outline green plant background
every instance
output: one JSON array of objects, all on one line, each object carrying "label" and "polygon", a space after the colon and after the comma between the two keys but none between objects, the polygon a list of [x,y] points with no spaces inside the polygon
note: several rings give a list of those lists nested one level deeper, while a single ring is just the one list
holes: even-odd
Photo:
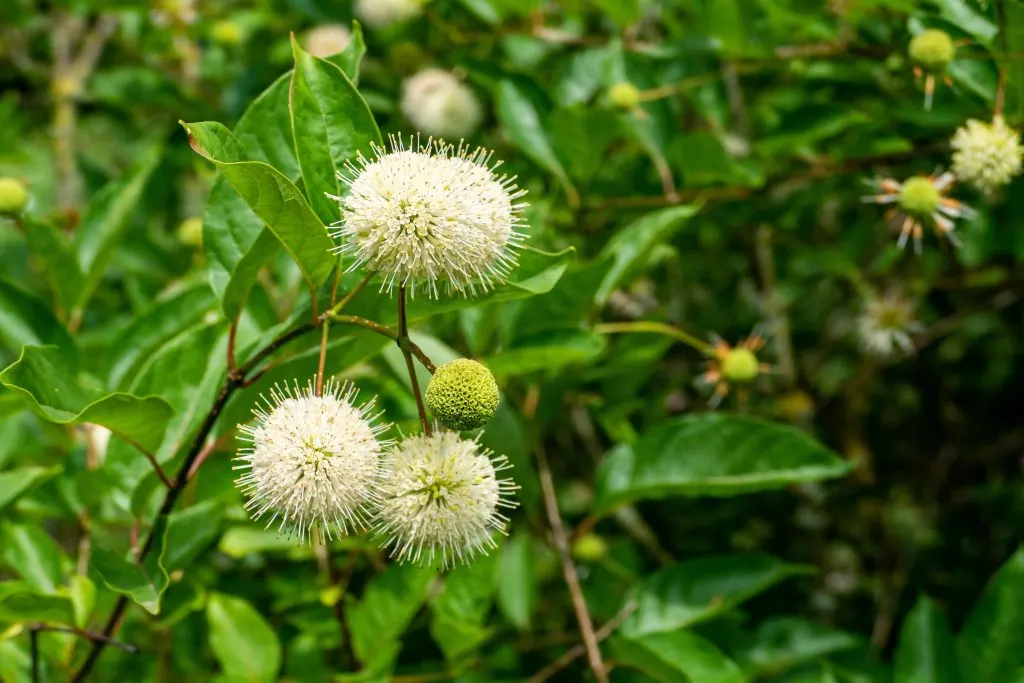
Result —
[{"label": "green plant background", "polygon": [[[990,118],[1003,72],[1007,121],[1024,125],[1024,3],[1013,0],[566,0],[431,0],[420,17],[387,28],[358,30],[345,52],[321,61],[300,48],[309,27],[354,19],[344,0],[199,1],[194,22],[176,20],[175,2],[5,0],[0,15],[0,172],[27,183],[31,199],[23,215],[0,218],[0,516],[0,681],[71,681],[94,645],[66,630],[102,633],[121,595],[127,611],[90,675],[96,681],[593,681],[543,492],[549,470],[572,562],[612,681],[835,683],[1021,683],[1024,679],[1024,497],[1020,408],[1024,194],[1018,180],[993,200],[956,190],[980,215],[959,227],[960,250],[928,234],[921,257],[898,250],[878,207],[860,202],[865,177],[927,173],[949,162],[948,137],[968,118]],[[435,361],[477,357],[497,375],[504,400],[481,442],[510,458],[521,504],[498,551],[447,573],[394,563],[361,536],[314,550],[247,520],[232,472],[235,428],[273,383],[314,375],[319,335],[306,333],[262,356],[259,349],[305,325],[328,300],[335,261],[324,226],[337,220],[335,170],[383,135],[414,133],[397,108],[402,80],[427,64],[456,70],[483,102],[485,122],[470,142],[490,147],[527,192],[529,246],[509,283],[483,297],[410,303],[411,338]],[[327,370],[378,396],[398,434],[419,429],[401,350],[383,338],[340,324],[331,326]],[[770,333],[761,357],[774,370],[712,411],[696,382],[707,362],[686,335],[739,342],[759,323]],[[865,297],[895,285],[915,296],[922,325],[911,356],[887,363],[863,355],[853,334]],[[910,36],[928,26],[951,32],[959,52],[929,111],[904,52]],[[370,285],[344,311],[395,325],[396,299]],[[607,88],[625,80],[646,93],[640,111],[617,110]],[[235,319],[235,356],[254,381],[245,387],[226,371],[230,330]],[[177,486],[169,508],[166,489],[142,452],[150,453]],[[204,223],[201,248],[178,226],[195,217]],[[362,275],[343,275],[340,291],[351,291]]]}]

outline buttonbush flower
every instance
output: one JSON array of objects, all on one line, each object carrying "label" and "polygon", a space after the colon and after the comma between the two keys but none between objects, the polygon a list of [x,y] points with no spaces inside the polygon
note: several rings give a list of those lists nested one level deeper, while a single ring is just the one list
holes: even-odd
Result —
[{"label": "buttonbush flower", "polygon": [[373,28],[383,28],[395,23],[406,21],[421,14],[426,0],[357,0],[355,8],[356,15],[367,25]]},{"label": "buttonbush flower", "polygon": [[376,423],[373,400],[360,405],[355,404],[357,393],[352,385],[328,382],[321,396],[315,395],[311,382],[304,388],[286,385],[272,389],[269,398],[253,409],[256,423],[239,427],[251,446],[240,449],[235,469],[247,470],[236,482],[248,499],[246,507],[256,521],[271,512],[268,527],[280,519],[281,528],[297,533],[301,540],[308,538],[315,523],[329,539],[334,529],[340,536],[366,528],[379,498],[378,490],[384,450],[390,444],[377,438],[389,425]]},{"label": "buttonbush flower", "polygon": [[765,344],[764,337],[755,330],[749,337],[734,348],[718,335],[713,336],[711,349],[706,371],[698,379],[699,384],[715,387],[711,402],[712,406],[718,406],[729,392],[731,384],[746,385],[752,382],[760,375],[771,370],[770,366],[759,361],[756,354]]},{"label": "buttonbush flower", "polygon": [[390,548],[391,555],[401,562],[410,561],[432,565],[439,564],[446,568],[458,561],[466,564],[476,555],[497,546],[492,536],[496,532],[504,532],[508,519],[498,509],[515,507],[510,495],[518,488],[510,479],[499,479],[497,473],[511,467],[504,456],[494,458],[489,450],[481,448],[476,440],[464,439],[454,432],[436,431],[432,435],[408,437],[388,454],[381,486],[381,501],[375,526],[384,547]]},{"label": "buttonbush flower", "polygon": [[915,350],[911,335],[924,329],[917,320],[913,302],[897,291],[889,291],[883,295],[870,298],[866,301],[862,312],[857,319],[856,333],[860,346],[868,354],[885,359],[911,353]]},{"label": "buttonbush flower", "polygon": [[515,177],[499,176],[490,151],[430,139],[424,144],[414,137],[408,149],[400,138],[392,136],[390,152],[377,147],[373,159],[361,156],[341,175],[349,190],[345,197],[334,197],[341,203],[342,219],[331,233],[343,243],[337,250],[355,256],[354,269],[363,265],[383,276],[382,288],[391,291],[395,283],[409,287],[414,295],[418,283],[426,288],[429,296],[439,297],[438,283],[444,283],[447,293],[474,294],[479,290],[486,291],[504,280],[516,263],[515,250],[521,247],[524,204],[517,201],[526,193],[515,186]]},{"label": "buttonbush flower", "polygon": [[478,127],[483,117],[482,106],[473,91],[452,74],[438,68],[428,68],[417,73],[404,82],[401,103],[402,112],[418,131],[433,136],[459,139],[471,135]]},{"label": "buttonbush flower", "polygon": [[340,53],[347,46],[351,39],[351,32],[346,26],[339,24],[323,24],[310,29],[306,34],[303,41],[304,49],[313,56],[324,58]]},{"label": "buttonbush flower", "polygon": [[952,173],[947,172],[937,176],[914,176],[901,183],[891,178],[877,179],[869,182],[878,194],[863,197],[864,201],[882,204],[897,204],[884,215],[890,225],[899,229],[900,234],[898,243],[903,249],[912,235],[915,242],[915,251],[920,253],[924,227],[931,224],[938,233],[945,236],[954,244],[960,246],[954,234],[954,219],[963,217],[970,218],[974,216],[973,210],[955,199],[945,196],[956,180]]},{"label": "buttonbush flower", "polygon": [[[935,29],[927,29],[913,37],[908,48],[908,53],[914,64],[915,77],[925,77],[925,108],[930,110],[935,87],[936,78],[943,75],[955,56],[955,45],[951,37],[946,32]],[[945,77],[946,83],[950,83],[949,78]]]},{"label": "buttonbush flower", "polygon": [[1019,133],[1007,125],[1001,116],[996,115],[990,124],[972,118],[955,133],[950,143],[953,150],[951,170],[958,180],[972,185],[985,194],[991,194],[1021,172],[1024,159],[1024,148],[1021,144]]}]

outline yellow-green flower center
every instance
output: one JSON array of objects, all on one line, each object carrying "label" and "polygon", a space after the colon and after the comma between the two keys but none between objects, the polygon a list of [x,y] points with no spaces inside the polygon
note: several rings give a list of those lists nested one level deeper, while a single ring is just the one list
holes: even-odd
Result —
[{"label": "yellow-green flower center", "polygon": [[759,363],[754,353],[747,348],[740,347],[728,350],[721,359],[721,372],[726,380],[742,383],[752,381],[759,373]]},{"label": "yellow-green flower center", "polygon": [[909,46],[909,54],[912,60],[926,70],[934,72],[942,72],[954,58],[955,46],[950,36],[942,30],[930,29],[922,32],[912,39]]},{"label": "yellow-green flower center", "polygon": [[941,201],[941,194],[930,179],[919,176],[908,179],[904,182],[899,196],[899,205],[902,210],[915,217],[921,218],[930,216],[939,208]]}]

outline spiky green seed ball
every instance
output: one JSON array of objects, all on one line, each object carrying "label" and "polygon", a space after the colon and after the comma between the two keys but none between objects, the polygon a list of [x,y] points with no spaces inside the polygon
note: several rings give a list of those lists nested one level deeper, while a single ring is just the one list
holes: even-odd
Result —
[{"label": "spiky green seed ball", "polygon": [[615,84],[609,89],[608,94],[609,99],[615,107],[625,110],[632,110],[639,106],[640,100],[640,93],[637,87],[631,83],[627,82],[620,82]]},{"label": "spiky green seed ball", "polygon": [[499,392],[497,384],[491,372],[479,362],[467,359],[458,359],[439,366],[428,384],[425,394],[426,404],[434,417],[444,426],[457,431],[465,431],[482,427],[492,418],[499,404]]},{"label": "spiky green seed ball", "polygon": [[6,177],[0,177],[0,214],[18,214],[23,210],[28,200],[28,193],[24,184],[20,181],[14,178]]},{"label": "spiky green seed ball", "polygon": [[943,72],[955,56],[955,46],[950,36],[946,32],[935,29],[928,29],[918,34],[911,40],[908,51],[912,60],[926,70],[933,72]]},{"label": "spiky green seed ball", "polygon": [[721,360],[721,372],[726,380],[741,383],[752,381],[759,373],[759,363],[754,353],[747,348],[739,347],[728,351]]},{"label": "spiky green seed ball", "polygon": [[903,183],[899,198],[899,206],[906,213],[919,218],[931,216],[939,207],[941,202],[941,193],[927,177],[917,176],[908,179]]}]

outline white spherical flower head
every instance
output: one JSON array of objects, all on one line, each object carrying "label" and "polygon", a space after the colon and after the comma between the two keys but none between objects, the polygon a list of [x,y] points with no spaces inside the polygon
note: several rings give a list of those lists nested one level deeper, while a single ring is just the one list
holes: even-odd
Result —
[{"label": "white spherical flower head", "polygon": [[421,14],[426,0],[357,0],[355,8],[356,15],[367,25],[373,28],[383,28],[395,23],[406,21]]},{"label": "white spherical flower head", "polygon": [[990,194],[1010,181],[1021,172],[1024,161],[1024,148],[1021,144],[1019,133],[1007,125],[1001,116],[995,116],[991,124],[972,119],[954,133],[950,144],[954,151],[952,157],[952,171],[959,180],[972,185],[985,194]]},{"label": "white spherical flower head", "polygon": [[477,129],[483,117],[483,111],[480,103],[473,91],[452,74],[438,68],[428,68],[407,79],[404,84],[401,105],[401,111],[417,130],[428,135],[457,139],[469,136]]},{"label": "white spherical flower head", "polygon": [[504,456],[494,458],[474,440],[461,438],[457,433],[438,431],[429,436],[416,436],[405,439],[386,456],[379,512],[374,526],[399,562],[411,561],[447,567],[457,561],[467,563],[476,555],[496,546],[493,537],[494,532],[504,532],[508,520],[498,509],[516,506],[510,497],[517,488],[511,479],[498,479],[497,473],[511,467]]},{"label": "white spherical flower head", "polygon": [[256,521],[271,512],[267,527],[280,520],[281,528],[296,533],[304,540],[310,537],[311,528],[316,524],[329,539],[334,531],[341,535],[367,528],[379,498],[378,490],[384,450],[390,444],[377,438],[389,425],[375,424],[374,400],[358,406],[355,402],[357,392],[351,385],[329,382],[320,396],[316,395],[311,384],[302,389],[297,385],[272,389],[265,405],[254,408],[255,423],[239,427],[251,445],[239,450],[235,469],[247,470],[236,482],[248,499],[246,507]]},{"label": "white spherical flower head", "polygon": [[520,231],[525,204],[517,201],[526,193],[516,187],[514,177],[498,176],[489,151],[431,140],[422,145],[417,137],[407,149],[400,138],[391,138],[391,152],[376,147],[373,160],[360,156],[356,165],[348,165],[341,178],[349,187],[345,197],[336,197],[342,207],[342,220],[331,233],[343,242],[336,250],[355,256],[351,270],[364,265],[383,277],[382,289],[392,290],[395,283],[408,287],[414,296],[417,286],[425,287],[431,297],[439,297],[439,281],[447,292],[467,295],[486,290],[505,280],[516,263],[515,249],[520,248],[525,237]]},{"label": "white spherical flower head", "polygon": [[309,30],[304,39],[304,47],[307,52],[316,57],[325,58],[343,51],[351,39],[351,31],[342,24],[323,24]]}]

